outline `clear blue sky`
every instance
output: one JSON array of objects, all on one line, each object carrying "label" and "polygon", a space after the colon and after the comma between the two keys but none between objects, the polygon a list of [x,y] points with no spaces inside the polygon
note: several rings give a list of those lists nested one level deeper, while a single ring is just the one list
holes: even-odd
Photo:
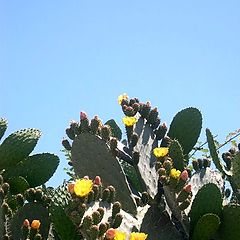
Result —
[{"label": "clear blue sky", "polygon": [[116,100],[118,95],[125,92],[133,97],[137,96],[144,101],[150,100],[153,106],[158,106],[163,120],[169,123],[176,112],[188,106],[198,107],[202,111],[204,118],[204,128],[209,127],[222,141],[229,132],[240,128],[240,1],[211,0],[191,1],[135,0],[107,1],[103,0],[83,1],[78,0],[64,1],[57,0],[25,1],[16,1],[0,0],[0,80],[1,92],[0,115],[6,117],[9,122],[8,134],[16,130],[28,127],[40,128],[43,133],[35,152],[52,152],[60,156],[61,163],[50,183],[55,186],[61,183],[64,177],[63,167],[67,166],[64,156],[60,153],[62,139],[65,135],[65,130],[71,119],[79,120],[79,111],[84,110],[91,116],[97,114],[105,121],[114,117],[120,125],[122,114]]}]

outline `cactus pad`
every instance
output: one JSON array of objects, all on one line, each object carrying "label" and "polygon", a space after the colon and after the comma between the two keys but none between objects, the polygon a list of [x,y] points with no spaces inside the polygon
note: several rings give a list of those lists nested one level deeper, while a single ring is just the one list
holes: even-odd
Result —
[{"label": "cactus pad", "polygon": [[222,191],[224,186],[224,182],[222,178],[222,174],[215,170],[213,170],[208,167],[207,168],[193,174],[191,178],[189,183],[192,187],[192,194],[194,198],[195,196],[200,189],[205,185],[209,183],[213,183]]},{"label": "cactus pad", "polygon": [[115,137],[120,141],[122,137],[122,132],[121,130],[115,121],[116,120],[111,119],[109,120],[105,123],[105,125],[109,125],[111,128],[112,137]]},{"label": "cactus pad", "polygon": [[199,136],[201,131],[202,125],[202,117],[201,112],[196,108],[190,107],[185,109],[184,109],[176,114],[171,123],[168,135],[171,139],[177,139],[181,145],[182,146],[184,155],[186,155],[190,152],[197,142]]},{"label": "cactus pad", "polygon": [[208,183],[201,188],[196,195],[193,201],[191,209],[189,213],[190,218],[191,222],[191,228],[194,228],[198,221],[204,214],[211,213],[218,215],[220,215],[220,214],[222,210],[222,196],[218,186],[212,183]]},{"label": "cactus pad", "polygon": [[213,236],[217,231],[219,227],[220,223],[220,219],[218,215],[210,213],[206,213],[208,214],[203,215],[198,221],[195,227],[194,228],[193,237],[192,235],[192,240],[207,240],[212,239]]},{"label": "cactus pad", "polygon": [[240,233],[239,229],[240,223],[240,205],[232,204],[231,204],[223,207],[222,218],[222,222],[220,226],[220,235],[222,240],[236,240],[240,239]]},{"label": "cactus pad", "polygon": [[158,175],[156,171],[154,163],[155,163],[155,158],[152,152],[155,147],[157,147],[157,142],[154,137],[155,137],[152,129],[149,124],[144,124],[144,120],[143,118],[139,118],[135,128],[135,132],[138,134],[139,138],[136,146],[135,147],[135,151],[139,152],[140,153],[139,160],[137,167],[141,176],[142,180],[145,184],[146,189],[149,194],[153,199],[156,194],[157,192],[158,176]]},{"label": "cactus pad", "polygon": [[37,143],[37,142],[41,135],[41,132],[37,129],[24,129],[11,134],[6,138],[0,146],[0,169],[2,169],[10,167],[16,164],[26,158],[33,150]]},{"label": "cactus pad", "polygon": [[216,167],[220,172],[225,173],[222,165],[217,153],[216,147],[215,145],[213,136],[210,130],[208,129],[206,129],[206,133],[208,145],[210,153],[211,156],[214,163]]},{"label": "cactus pad", "polygon": [[51,206],[50,209],[51,215],[51,219],[53,223],[55,231],[56,231],[60,238],[60,239],[65,240],[78,240],[83,239],[76,233],[78,233],[76,228],[75,226],[65,213],[65,211],[59,206]]},{"label": "cactus pad", "polygon": [[240,153],[238,152],[234,157],[232,160],[232,171],[233,173],[232,178],[234,182],[238,189],[240,189]]},{"label": "cactus pad", "polygon": [[41,224],[40,229],[39,229],[43,239],[47,239],[48,234],[50,225],[49,216],[48,210],[40,204],[36,203],[27,203],[17,211],[11,221],[11,223],[10,228],[12,237],[14,240],[18,240],[22,239],[21,232],[20,230],[25,219],[28,219],[30,223],[34,220],[40,220]]},{"label": "cactus pad", "polygon": [[132,213],[136,214],[136,206],[135,201],[132,196],[132,194],[122,169],[117,159],[111,154],[109,149],[106,144],[106,142],[97,136],[93,135],[89,133],[83,133],[77,136],[73,142],[71,154],[72,158],[73,167],[76,175],[80,177],[87,175],[93,180],[97,175],[101,176],[103,183],[107,185],[112,185],[116,188],[117,192],[116,199],[123,203],[123,209],[127,209]]},{"label": "cactus pad", "polygon": [[173,140],[171,143],[170,147],[169,148],[169,155],[173,160],[173,164],[174,168],[176,168],[178,170],[183,171],[184,167],[185,167],[184,160],[183,151],[181,146],[177,140]]},{"label": "cactus pad", "polygon": [[29,187],[29,185],[25,178],[24,178],[20,176],[16,177],[15,177],[8,180],[8,182],[10,186],[10,190],[11,194],[16,194],[25,192]]},{"label": "cactus pad", "polygon": [[36,154],[28,157],[23,161],[18,164],[18,165],[8,169],[4,175],[6,179],[7,178],[17,176],[21,176],[25,178],[29,184],[30,187],[34,187],[39,186],[47,182],[57,169],[59,163],[59,159],[56,155],[48,153],[42,153],[40,154]]},{"label": "cactus pad", "polygon": [[7,120],[3,118],[0,118],[0,141],[3,136],[7,128]]}]

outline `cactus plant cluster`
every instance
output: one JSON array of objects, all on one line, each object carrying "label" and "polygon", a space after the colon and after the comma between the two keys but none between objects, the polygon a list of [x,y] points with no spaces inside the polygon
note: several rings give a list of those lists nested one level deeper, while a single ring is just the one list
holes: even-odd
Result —
[{"label": "cactus plant cluster", "polygon": [[[90,119],[85,112],[80,112],[80,121],[71,121],[69,126],[66,130],[67,137],[62,140],[71,170],[71,178],[55,189],[43,185],[55,170],[58,163],[57,156],[45,153],[30,155],[40,136],[40,131],[33,129],[18,131],[4,140],[0,146],[0,160],[1,178],[0,199],[1,203],[0,214],[0,232],[2,239],[96,240],[119,240],[123,239],[136,240],[188,240],[235,240],[240,239],[240,146],[221,154],[215,143],[214,138],[210,130],[206,128],[206,136],[210,155],[202,158],[192,158],[192,153],[202,130],[202,115],[198,109],[191,107],[182,110],[175,115],[168,128],[166,123],[162,121],[157,107],[152,107],[150,102],[143,103],[136,98],[130,98],[124,93],[117,99],[124,115],[122,119],[126,134],[124,135],[115,120],[111,119],[104,124],[97,115]],[[0,139],[6,130],[6,119],[0,119]],[[126,140],[121,138],[126,135]],[[48,173],[44,172],[48,168]]]}]

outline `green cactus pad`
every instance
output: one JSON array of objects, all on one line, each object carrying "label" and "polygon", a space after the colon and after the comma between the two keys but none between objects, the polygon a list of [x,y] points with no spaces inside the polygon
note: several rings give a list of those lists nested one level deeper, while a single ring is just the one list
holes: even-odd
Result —
[{"label": "green cactus pad", "polygon": [[234,182],[234,184],[238,187],[236,188],[240,189],[240,153],[238,152],[234,157],[232,160],[232,171],[233,173],[232,178]]},{"label": "green cactus pad", "polygon": [[55,231],[56,231],[58,235],[61,240],[78,240],[83,239],[78,234],[77,229],[70,219],[67,216],[61,206],[51,206],[50,209],[51,215],[51,219],[53,223]]},{"label": "green cactus pad", "polygon": [[21,162],[16,166],[8,169],[4,175],[5,178],[10,178],[14,176],[21,176],[25,178],[29,184],[30,187],[34,187],[39,186],[47,182],[57,169],[59,163],[59,159],[56,155],[48,153],[42,153],[40,154],[36,154],[28,157],[23,161]]},{"label": "green cactus pad", "polygon": [[[191,178],[189,182],[189,183],[192,187],[192,197],[194,198],[200,189],[205,185],[209,183],[214,183],[220,189],[221,193],[224,187],[224,182],[222,178],[222,174],[219,171],[210,169],[208,166],[206,169],[201,169],[201,171],[197,172],[194,173]],[[190,209],[189,208],[185,211],[188,213]]]},{"label": "green cactus pad", "polygon": [[8,180],[8,182],[10,186],[10,190],[11,194],[13,194],[24,193],[29,187],[29,185],[25,178],[24,178],[20,176],[16,177],[15,177]]},{"label": "green cactus pad", "polygon": [[125,161],[121,161],[120,163],[124,171],[124,172],[128,178],[131,186],[132,184],[134,188],[139,192],[143,192],[144,190],[143,186],[142,186],[140,181],[139,180],[138,176],[134,167],[126,162]]},{"label": "green cactus pad", "polygon": [[152,129],[149,124],[144,124],[144,120],[143,118],[139,118],[137,124],[136,122],[135,132],[138,134],[139,138],[137,144],[134,149],[136,151],[140,153],[139,160],[139,162],[137,166],[139,173],[139,177],[141,177],[141,182],[143,182],[142,186],[146,187],[144,188],[147,188],[143,190],[148,192],[151,198],[154,198],[157,192],[158,179],[158,175],[155,168],[155,161],[156,159],[152,153],[154,148],[157,147],[157,142],[155,138],[155,136]]},{"label": "green cactus pad", "polygon": [[120,141],[122,137],[122,132],[121,130],[115,121],[116,120],[111,119],[109,120],[105,123],[105,125],[109,125],[111,128],[112,137],[115,137]]},{"label": "green cactus pad", "polygon": [[222,165],[220,160],[218,156],[218,155],[214,141],[214,140],[213,136],[211,132],[207,127],[206,132],[207,140],[210,153],[211,156],[214,163],[216,167],[220,172],[225,173],[225,172]]},{"label": "green cactus pad", "polygon": [[221,224],[220,227],[220,235],[222,240],[239,240],[240,238],[240,233],[239,229],[240,225],[240,205],[232,204],[231,204],[223,207]]},{"label": "green cactus pad", "polygon": [[0,118],[0,141],[3,136],[7,128],[7,120],[4,118]]},{"label": "green cactus pad", "polygon": [[201,112],[196,108],[190,107],[185,109],[184,109],[176,114],[171,123],[168,135],[171,139],[177,139],[181,145],[183,149],[183,154],[186,155],[191,151],[197,142],[199,136],[201,131],[202,125],[202,117]]},{"label": "green cactus pad", "polygon": [[105,141],[98,137],[89,133],[82,133],[73,141],[71,154],[72,158],[73,167],[75,172],[77,176],[82,177],[88,175],[93,180],[98,174],[102,179],[103,185],[113,185],[116,189],[117,194],[116,199],[123,203],[123,209],[128,210],[135,215],[136,211],[136,205],[134,200],[130,189],[125,176],[117,158],[113,157],[108,148]]},{"label": "green cactus pad", "polygon": [[183,152],[183,150],[181,146],[177,140],[173,140],[171,143],[170,147],[169,148],[169,156],[172,158],[173,162],[173,167],[177,169],[178,170],[183,171],[183,170],[185,166]]},{"label": "green cactus pad", "polygon": [[30,223],[34,220],[40,220],[41,224],[40,229],[39,229],[43,239],[47,239],[50,225],[49,216],[48,210],[40,204],[36,203],[27,203],[27,204],[20,208],[14,215],[11,221],[10,227],[12,238],[12,239],[17,240],[23,239],[22,238],[21,228],[25,219],[28,219]]},{"label": "green cactus pad", "polygon": [[218,215],[210,213],[206,213],[208,214],[203,215],[198,221],[195,227],[194,228],[193,237],[192,235],[192,240],[207,240],[212,239],[212,238],[217,231],[220,225],[220,219]]},{"label": "green cactus pad", "polygon": [[208,183],[201,188],[196,195],[193,201],[189,214],[191,222],[191,229],[193,229],[195,225],[196,225],[198,221],[204,214],[211,213],[218,215],[220,215],[220,214],[222,210],[222,196],[218,186],[212,183]]},{"label": "green cactus pad", "polygon": [[37,129],[24,129],[11,134],[6,138],[0,146],[0,169],[5,169],[9,167],[13,166],[27,157],[33,150],[37,143],[37,142],[41,135],[41,132]]}]

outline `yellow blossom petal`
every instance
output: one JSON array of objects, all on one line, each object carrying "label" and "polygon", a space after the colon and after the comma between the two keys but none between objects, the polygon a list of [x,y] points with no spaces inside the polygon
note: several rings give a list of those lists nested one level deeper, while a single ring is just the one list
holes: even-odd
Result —
[{"label": "yellow blossom petal", "polygon": [[170,177],[174,179],[179,179],[180,175],[181,175],[181,171],[177,170],[174,168],[172,169],[171,169],[170,173]]},{"label": "yellow blossom petal", "polygon": [[143,240],[147,239],[147,237],[148,235],[144,233],[134,232],[133,231],[130,235],[130,240]]},{"label": "yellow blossom petal", "polygon": [[123,100],[128,100],[129,97],[128,96],[125,92],[124,94],[123,94],[118,97],[118,102],[120,106]]},{"label": "yellow blossom petal", "polygon": [[130,127],[134,125],[137,121],[136,117],[130,117],[126,116],[125,118],[124,116],[122,120],[125,125],[125,126]]},{"label": "yellow blossom petal", "polygon": [[157,158],[166,156],[168,153],[168,148],[166,147],[161,147],[157,148],[154,148],[153,153]]},{"label": "yellow blossom petal", "polygon": [[120,231],[116,231],[115,234],[114,240],[126,240],[126,233]]},{"label": "yellow blossom petal", "polygon": [[74,191],[77,196],[82,197],[87,196],[92,189],[93,184],[92,180],[86,179],[80,179],[76,180],[76,182],[74,186]]}]

